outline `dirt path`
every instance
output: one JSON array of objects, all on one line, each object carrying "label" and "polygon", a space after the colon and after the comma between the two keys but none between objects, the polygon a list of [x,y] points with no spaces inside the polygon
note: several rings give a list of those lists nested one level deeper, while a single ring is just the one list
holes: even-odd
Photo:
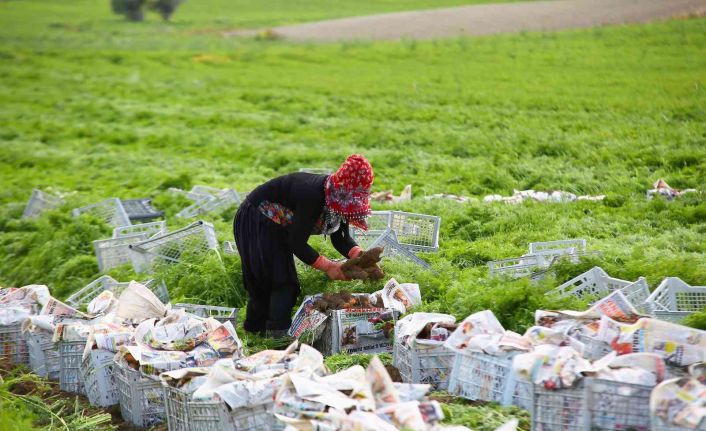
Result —
[{"label": "dirt path", "polygon": [[[706,13],[706,0],[550,0],[523,3],[493,4],[384,14],[340,19],[277,27],[272,29],[275,34],[291,41],[309,41],[326,42],[350,40],[365,40],[426,39],[467,35],[481,35],[527,31],[536,31],[591,27],[610,24],[638,23],[689,15]],[[256,30],[232,32],[228,35],[245,36],[257,34]]]}]

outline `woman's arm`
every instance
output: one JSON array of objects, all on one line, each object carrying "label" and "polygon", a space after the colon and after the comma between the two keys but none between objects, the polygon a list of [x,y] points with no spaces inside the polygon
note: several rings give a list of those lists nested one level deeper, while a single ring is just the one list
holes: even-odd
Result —
[{"label": "woman's arm", "polygon": [[355,257],[363,251],[357,244],[350,234],[349,225],[347,222],[343,221],[337,231],[330,235],[332,244],[337,251],[342,255],[350,258]]},{"label": "woman's arm", "polygon": [[321,205],[309,199],[300,199],[293,211],[293,222],[289,229],[288,242],[290,250],[298,258],[307,265],[311,265],[319,258],[319,253],[308,244],[308,239],[321,212]]}]

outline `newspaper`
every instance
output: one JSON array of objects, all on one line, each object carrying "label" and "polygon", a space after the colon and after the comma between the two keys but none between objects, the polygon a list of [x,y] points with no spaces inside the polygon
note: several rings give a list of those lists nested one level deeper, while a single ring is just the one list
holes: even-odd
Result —
[{"label": "newspaper", "polygon": [[540,384],[550,389],[556,389],[564,387],[571,387],[577,379],[581,377],[581,372],[587,369],[591,369],[591,364],[586,360],[574,349],[568,346],[558,346],[551,344],[542,344],[537,346],[530,352],[514,355],[512,363],[512,369],[519,376],[536,384]]},{"label": "newspaper", "polygon": [[387,309],[371,308],[367,309],[333,310],[329,312],[333,326],[333,353],[343,352],[348,353],[364,353],[392,351],[392,335],[394,327],[394,311]]},{"label": "newspaper", "polygon": [[650,412],[669,427],[680,427],[686,429],[706,429],[706,386],[694,378],[680,378],[665,381],[654,388],[650,400]]},{"label": "newspaper", "polygon": [[107,290],[102,292],[92,300],[89,303],[87,307],[87,311],[93,315],[104,314],[108,313],[117,307],[118,302],[114,295],[112,291]]},{"label": "newspaper", "polygon": [[306,332],[314,332],[327,318],[326,314],[320,312],[314,309],[314,303],[320,295],[315,295],[306,297],[296,312],[291,325],[287,333],[290,337],[298,338]]},{"label": "newspaper", "polygon": [[222,324],[208,334],[206,341],[207,344],[216,351],[221,358],[230,357],[238,358],[242,357],[242,343],[238,337],[234,327],[230,321],[228,321],[224,324]]},{"label": "newspaper", "polygon": [[624,322],[633,323],[642,317],[621,291],[617,290],[595,303],[587,310],[582,312],[569,310],[555,311],[536,310],[535,315],[535,322],[536,326],[554,327],[561,324],[562,321],[590,321],[599,319],[603,316],[607,316],[618,322]]},{"label": "newspaper", "polygon": [[50,296],[40,313],[42,315],[62,316],[74,318],[84,319],[88,319],[92,318],[92,317],[75,309],[56,299]]},{"label": "newspaper", "polygon": [[29,285],[18,289],[16,288],[9,288],[4,291],[4,295],[0,299],[0,303],[5,303],[20,302],[30,304],[37,304],[43,306],[47,303],[50,298],[49,290],[47,286],[43,285]]},{"label": "newspaper", "polygon": [[418,284],[408,283],[399,284],[393,277],[384,286],[381,294],[384,307],[393,309],[401,313],[405,313],[414,307],[422,304],[420,289]]},{"label": "newspaper", "polygon": [[492,312],[488,310],[484,310],[473,314],[467,317],[448,338],[444,345],[455,352],[470,351],[484,352],[492,354],[501,352],[500,343],[505,333],[504,329]]},{"label": "newspaper", "polygon": [[226,384],[219,387],[214,391],[228,406],[232,410],[244,407],[250,407],[259,406],[265,404],[271,404],[277,391],[280,386],[282,381],[279,376],[274,378],[259,380],[241,380]]},{"label": "newspaper", "polygon": [[691,328],[658,319],[642,318],[633,324],[625,324],[616,321],[607,316],[603,316],[600,321],[600,326],[596,339],[609,343],[614,350],[621,354],[645,352],[658,354],[667,362],[680,366],[686,366],[694,363],[706,361],[706,331]]},{"label": "newspaper", "polygon": [[147,345],[155,349],[187,351],[192,349],[208,338],[209,334],[208,328],[205,321],[184,315],[174,315],[161,320],[155,323],[150,327],[148,326],[146,331],[140,340]]}]

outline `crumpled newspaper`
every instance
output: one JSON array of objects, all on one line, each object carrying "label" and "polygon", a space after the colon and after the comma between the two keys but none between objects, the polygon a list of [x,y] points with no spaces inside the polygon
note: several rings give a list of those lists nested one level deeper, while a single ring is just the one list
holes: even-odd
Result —
[{"label": "crumpled newspaper", "polygon": [[116,309],[118,305],[118,301],[115,297],[112,291],[107,290],[102,292],[92,300],[89,303],[87,307],[87,311],[93,315],[106,314]]},{"label": "crumpled newspaper", "polygon": [[706,429],[706,386],[695,377],[687,377],[667,380],[658,385],[653,389],[650,399],[650,412],[667,426],[688,429]]},{"label": "crumpled newspaper", "polygon": [[683,190],[675,189],[671,187],[662,179],[658,179],[653,185],[653,189],[648,190],[646,194],[648,199],[651,199],[655,196],[659,195],[664,197],[668,200],[671,200],[682,195],[686,193],[692,193],[698,191],[695,189],[687,189]]},{"label": "crumpled newspaper", "polygon": [[188,351],[205,341],[213,327],[208,320],[199,319],[185,313],[183,309],[180,309],[160,320],[150,319],[146,320],[139,325],[135,335],[141,336],[137,339],[151,348],[162,350],[169,350]]},{"label": "crumpled newspaper", "polygon": [[500,354],[504,352],[515,350],[526,351],[531,349],[531,345],[530,340],[518,334],[511,331],[506,331],[494,315],[490,310],[484,310],[473,314],[464,319],[446,341],[445,346],[450,349],[457,352],[469,351],[480,352],[491,354]]},{"label": "crumpled newspaper", "polygon": [[401,313],[404,313],[421,304],[422,302],[420,289],[418,284],[414,283],[399,283],[393,277],[384,285],[383,289],[370,294],[370,303],[374,304],[379,303],[378,298],[382,299],[383,307],[393,309]]},{"label": "crumpled newspaper", "polygon": [[558,190],[549,192],[530,190],[521,190],[523,191],[514,190],[513,195],[508,197],[504,197],[500,195],[489,195],[484,197],[483,202],[487,203],[494,202],[501,202],[509,204],[519,204],[526,200],[532,200],[540,202],[570,202],[579,200],[598,201],[605,199],[605,195],[587,196],[589,195],[578,196],[569,192]]},{"label": "crumpled newspaper", "polygon": [[[453,325],[456,321],[455,317],[447,314],[437,313],[413,313],[405,316],[396,323],[395,332],[395,342],[412,346],[418,336],[425,328],[429,324],[438,324]],[[419,340],[420,343],[439,344],[449,338],[448,330],[445,337],[438,337],[438,340],[431,337]]]},{"label": "crumpled newspaper", "polygon": [[574,349],[568,346],[558,346],[551,344],[543,344],[537,346],[530,352],[514,355],[512,367],[515,373],[519,376],[534,383],[543,385],[549,389],[556,389],[564,387],[571,387],[577,379],[581,377],[581,371],[590,369],[591,364]]},{"label": "crumpled newspaper", "polygon": [[379,192],[373,192],[370,196],[371,200],[379,202],[383,202],[398,203],[408,201],[412,198],[411,184],[407,184],[403,189],[399,196],[394,196],[392,190]]},{"label": "crumpled newspaper", "polygon": [[151,290],[145,286],[133,280],[121,294],[118,300],[118,306],[115,314],[120,318],[136,322],[140,322],[151,318],[162,319],[167,313],[167,308]]}]

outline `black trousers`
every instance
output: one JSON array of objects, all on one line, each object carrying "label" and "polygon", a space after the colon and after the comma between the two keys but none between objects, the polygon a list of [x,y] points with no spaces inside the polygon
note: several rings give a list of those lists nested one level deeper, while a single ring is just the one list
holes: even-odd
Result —
[{"label": "black trousers", "polygon": [[291,313],[300,292],[300,287],[296,271],[293,253],[289,250],[287,230],[261,214],[257,208],[246,199],[239,207],[234,220],[234,236],[241,260],[244,284],[248,299],[244,329],[250,332],[256,332],[264,330],[279,330],[288,329],[291,324]]}]

